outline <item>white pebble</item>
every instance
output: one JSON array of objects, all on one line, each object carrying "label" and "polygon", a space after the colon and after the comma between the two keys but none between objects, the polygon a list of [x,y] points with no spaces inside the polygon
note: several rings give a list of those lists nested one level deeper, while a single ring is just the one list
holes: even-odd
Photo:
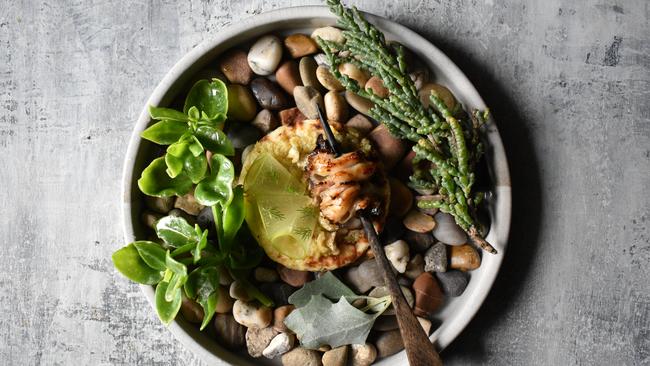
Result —
[{"label": "white pebble", "polygon": [[273,338],[270,343],[263,351],[263,356],[272,359],[285,353],[292,349],[295,343],[294,336],[286,333],[280,333]]},{"label": "white pebble", "polygon": [[249,328],[264,328],[270,325],[272,317],[272,312],[270,308],[254,303],[244,302],[240,300],[235,301],[232,311],[233,316],[238,323]]},{"label": "white pebble", "polygon": [[262,75],[270,75],[275,71],[282,57],[282,43],[278,37],[270,35],[267,35],[257,40],[250,49],[247,58],[249,66],[255,74]]},{"label": "white pebble", "polygon": [[387,257],[395,269],[400,273],[404,273],[406,269],[409,259],[409,248],[407,243],[403,240],[398,240],[384,247],[385,252]]},{"label": "white pebble", "polygon": [[328,27],[323,27],[315,29],[311,34],[311,38],[315,40],[319,37],[325,40],[334,42],[341,43],[345,42],[345,37],[340,29],[330,26],[326,26]]}]

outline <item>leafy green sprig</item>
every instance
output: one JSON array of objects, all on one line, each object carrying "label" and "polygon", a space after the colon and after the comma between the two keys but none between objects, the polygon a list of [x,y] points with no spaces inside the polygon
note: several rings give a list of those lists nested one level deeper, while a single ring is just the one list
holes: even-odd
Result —
[{"label": "leafy green sprig", "polygon": [[[197,224],[193,227],[183,218],[167,215],[156,222],[155,231],[161,243],[149,241],[135,241],[115,252],[112,257],[116,269],[126,277],[137,283],[156,286],[155,295],[156,310],[162,322],[168,324],[175,318],[181,306],[183,295],[199,304],[203,308],[204,314],[201,329],[206,327],[214,315],[218,299],[220,268],[226,268],[232,277],[242,282],[249,295],[267,306],[272,306],[272,301],[248,282],[247,278],[251,269],[261,262],[263,253],[244,224],[244,195],[242,186],[233,186],[235,177],[234,164],[225,156],[234,154],[233,146],[221,129],[225,121],[228,108],[226,87],[219,79],[198,81],[189,92],[182,112],[167,108],[149,107],[150,115],[157,122],[140,134],[143,138],[161,145],[169,145],[164,156],[153,160],[143,172],[138,182],[141,191],[147,195],[162,197],[187,194],[194,186],[194,196],[199,203],[212,208],[217,242],[208,239],[208,230],[202,230]],[[206,149],[212,153],[209,163],[206,154]]]},{"label": "leafy green sprig", "polygon": [[[386,43],[383,33],[365,19],[356,8],[349,9],[344,7],[339,0],[327,0],[330,10],[338,16],[338,24],[344,28],[345,43],[338,43],[317,38],[318,42],[325,54],[332,73],[346,89],[373,102],[374,106],[369,111],[370,116],[383,123],[394,136],[412,141],[415,145],[414,174],[410,179],[411,187],[435,190],[439,193],[417,203],[421,207],[434,207],[454,216],[456,223],[466,231],[473,242],[490,253],[496,253],[496,249],[483,239],[479,233],[476,215],[476,204],[480,194],[472,191],[475,180],[474,169],[484,151],[478,131],[487,118],[487,112],[473,111],[471,119],[461,118],[462,110],[450,110],[439,97],[432,93],[429,108],[421,102],[415,84],[408,75],[404,49],[401,45],[391,46]],[[338,66],[344,63],[350,63],[380,78],[390,93],[388,97],[382,98],[360,85],[353,79],[339,71]]]},{"label": "leafy green sprig", "polygon": [[160,145],[169,145],[164,156],[154,160],[150,164],[143,172],[138,184],[141,191],[147,195],[162,197],[187,194],[194,184],[201,182],[208,173],[208,162],[204,150],[208,150],[215,154],[230,156],[234,154],[234,147],[221,129],[226,119],[226,113],[228,108],[227,91],[225,84],[219,79],[211,80],[199,80],[189,91],[182,112],[167,108],[149,106],[150,118],[159,121],[142,132],[141,137]]}]

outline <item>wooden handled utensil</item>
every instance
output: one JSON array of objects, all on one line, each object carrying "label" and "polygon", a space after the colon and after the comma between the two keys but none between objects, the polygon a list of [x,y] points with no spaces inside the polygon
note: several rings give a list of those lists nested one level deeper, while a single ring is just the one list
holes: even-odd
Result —
[{"label": "wooden handled utensil", "polygon": [[[442,366],[442,360],[405,299],[395,276],[392,270],[392,266],[386,256],[375,229],[372,222],[367,213],[360,212],[359,217],[361,221],[367,237],[375,256],[375,259],[382,274],[385,284],[389,291],[408,359],[411,366]],[[328,141],[337,157],[340,153],[336,140],[334,138],[330,125],[323,116],[320,106],[317,103],[317,108],[320,121]]]}]

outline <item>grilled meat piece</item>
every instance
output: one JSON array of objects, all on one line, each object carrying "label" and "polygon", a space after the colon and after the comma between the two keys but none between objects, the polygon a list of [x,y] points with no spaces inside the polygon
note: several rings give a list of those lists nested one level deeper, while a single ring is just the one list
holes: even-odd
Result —
[{"label": "grilled meat piece", "polygon": [[370,161],[361,151],[349,152],[337,157],[331,149],[323,136],[319,135],[315,150],[307,157],[307,164],[305,168],[309,184],[310,193],[319,206],[321,218],[325,219],[329,227],[334,229],[354,218],[358,210],[367,210],[373,215],[381,217],[384,197],[381,192],[381,181],[384,177],[377,177],[378,169],[377,162]]}]

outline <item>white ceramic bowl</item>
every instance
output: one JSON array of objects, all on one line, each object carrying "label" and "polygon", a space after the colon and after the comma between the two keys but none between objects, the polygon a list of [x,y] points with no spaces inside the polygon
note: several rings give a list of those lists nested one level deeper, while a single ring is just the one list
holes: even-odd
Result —
[{"label": "white ceramic bowl", "polygon": [[[335,24],[335,18],[324,5],[281,9],[254,16],[231,25],[212,35],[186,55],[170,70],[151,95],[135,126],[126,155],[123,176],[123,211],[125,238],[126,243],[142,237],[144,230],[139,220],[142,204],[142,195],[137,188],[137,180],[142,170],[153,157],[151,144],[142,140],[139,135],[151,123],[147,110],[148,105],[164,106],[169,104],[177,94],[183,90],[197,73],[203,71],[224,51],[236,45],[249,42],[266,33],[310,32],[312,28]],[[493,185],[494,196],[490,204],[491,225],[487,239],[498,251],[497,255],[484,254],[481,267],[472,272],[469,285],[461,297],[451,299],[437,315],[442,324],[430,337],[440,351],[450,344],[465,327],[477,311],[487,295],[495,279],[504,255],[511,216],[511,188],[508,168],[502,142],[493,120],[487,125],[487,158]],[[386,34],[386,39],[399,41],[423,60],[433,73],[437,82],[447,86],[467,108],[485,108],[485,103],[468,79],[448,57],[422,37],[405,27],[384,18],[366,14],[367,18]],[[170,331],[189,349],[211,365],[224,365],[228,364],[253,365],[246,358],[227,350],[195,326],[184,321],[180,318],[169,326]],[[408,365],[405,353],[401,352],[377,363],[377,365]],[[140,286],[153,307],[154,301],[154,289],[150,286]],[[274,363],[260,359],[254,364]]]}]

